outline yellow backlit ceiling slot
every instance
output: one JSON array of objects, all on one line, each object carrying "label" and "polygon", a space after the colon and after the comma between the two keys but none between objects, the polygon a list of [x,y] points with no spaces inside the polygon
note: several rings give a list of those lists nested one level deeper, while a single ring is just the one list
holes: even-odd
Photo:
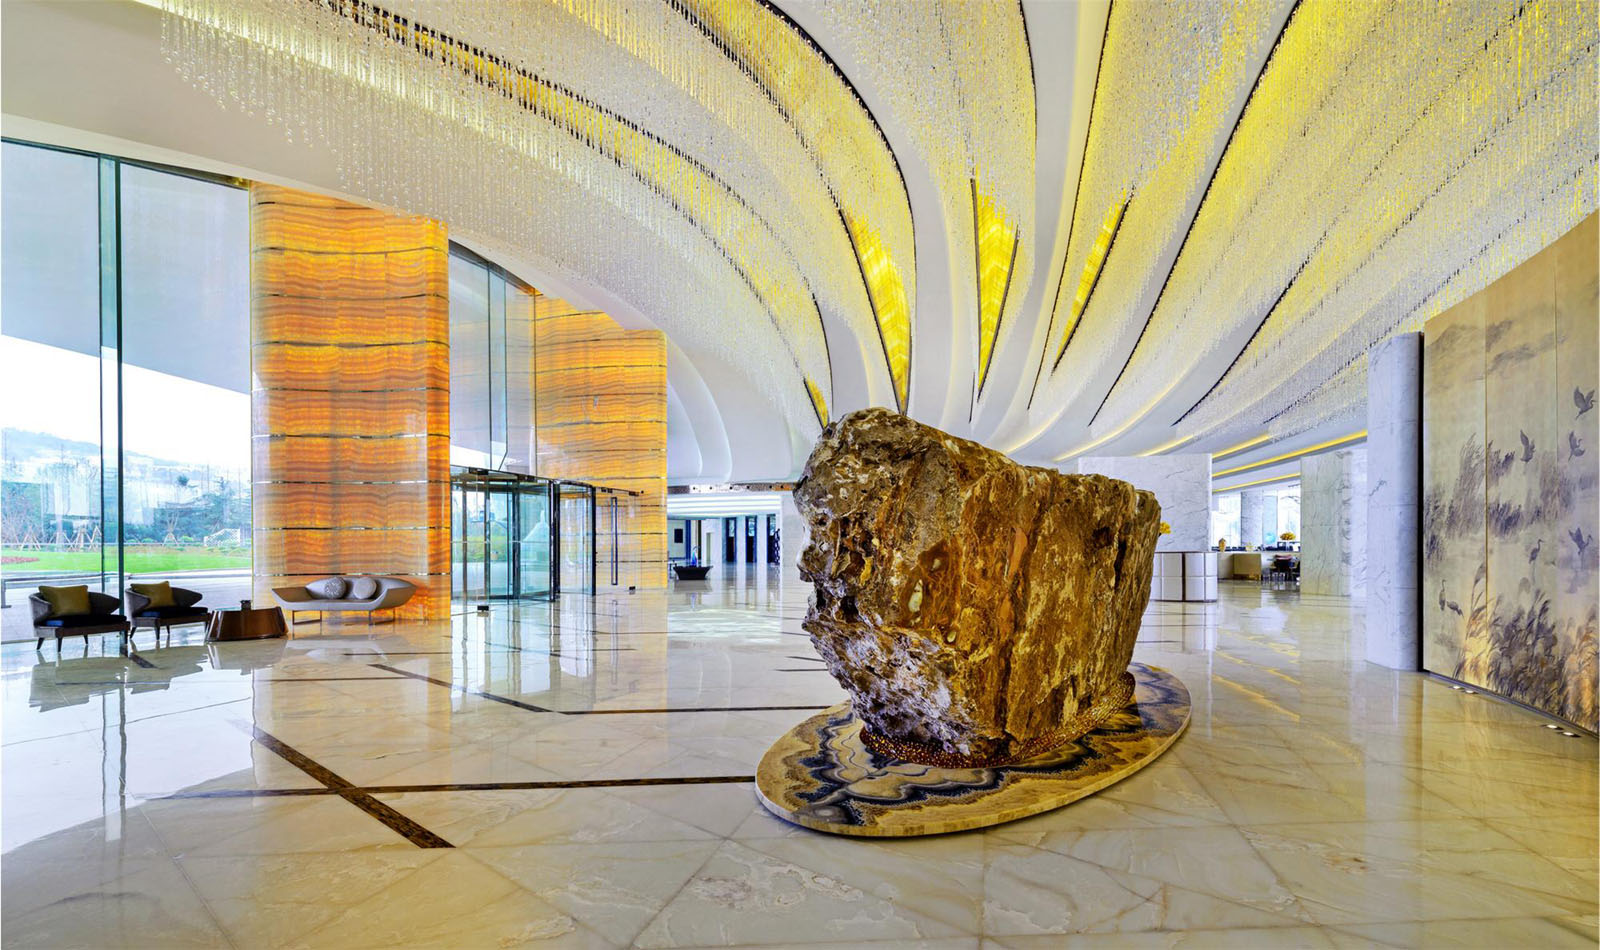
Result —
[{"label": "yellow backlit ceiling slot", "polygon": [[[1054,365],[1060,362],[1085,310],[1093,290],[1098,281],[1105,261],[1116,235],[1128,202],[1127,196],[1122,196],[1108,211],[1091,247],[1073,297],[1068,317],[1063,326],[1063,334]],[[1058,288],[1058,304],[1060,293],[1063,288]]]},{"label": "yellow backlit ceiling slot", "polygon": [[805,377],[804,382],[820,424],[826,426],[829,421],[827,404],[821,390],[811,378]]},{"label": "yellow backlit ceiling slot", "polygon": [[884,353],[893,384],[897,408],[903,413],[907,407],[911,346],[910,311],[903,281],[878,232],[858,218],[846,215],[846,223],[868,292]]},{"label": "yellow backlit ceiling slot", "polygon": [[1001,322],[1020,240],[1020,231],[973,177],[971,183],[976,261],[979,320],[978,363],[978,390],[980,395],[986,380]]}]

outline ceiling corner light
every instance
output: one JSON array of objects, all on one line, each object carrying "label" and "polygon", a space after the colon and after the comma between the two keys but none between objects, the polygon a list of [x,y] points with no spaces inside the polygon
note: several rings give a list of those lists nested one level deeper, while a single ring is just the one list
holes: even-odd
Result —
[{"label": "ceiling corner light", "polygon": [[970,180],[978,302],[978,395],[982,393],[986,381],[1008,296],[1022,232],[998,206],[992,196],[985,192],[975,177]]},{"label": "ceiling corner light", "polygon": [[[1062,339],[1051,370],[1059,365],[1075,333],[1102,272],[1104,264],[1117,235],[1130,198],[1125,193],[1109,208],[1091,247],[1082,272],[1076,286],[1067,319],[1063,325]],[[1061,293],[1064,287],[1058,287],[1056,307],[1059,307]]]}]

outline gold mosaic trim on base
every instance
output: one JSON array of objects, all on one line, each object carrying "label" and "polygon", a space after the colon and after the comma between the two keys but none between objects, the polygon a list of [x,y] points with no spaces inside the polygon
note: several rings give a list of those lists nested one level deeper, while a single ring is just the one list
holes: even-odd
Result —
[{"label": "gold mosaic trim on base", "polygon": [[1124,672],[1110,692],[1098,699],[1089,709],[1070,719],[1058,730],[1014,744],[1011,753],[1003,755],[971,755],[947,751],[927,744],[884,736],[862,725],[861,739],[869,749],[881,756],[918,764],[950,768],[970,768],[1003,766],[1019,763],[1047,753],[1095,728],[1112,713],[1126,704],[1134,691],[1135,681],[1131,674]]},{"label": "gold mosaic trim on base", "polygon": [[1130,669],[1134,682],[1133,695],[1089,731],[1039,755],[1009,765],[946,767],[916,763],[880,754],[866,744],[861,723],[846,704],[837,705],[798,724],[766,750],[755,775],[757,795],[767,809],[787,821],[814,830],[850,836],[895,837],[944,833],[995,825],[1058,808],[1126,778],[1156,758],[1176,740],[1190,720],[1190,698],[1182,682],[1164,670],[1133,663]]}]

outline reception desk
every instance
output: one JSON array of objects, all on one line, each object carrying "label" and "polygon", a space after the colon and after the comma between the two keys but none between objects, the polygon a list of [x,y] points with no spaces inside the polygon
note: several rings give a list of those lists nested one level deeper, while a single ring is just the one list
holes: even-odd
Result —
[{"label": "reception desk", "polygon": [[1158,552],[1155,556],[1150,599],[1158,601],[1209,602],[1217,600],[1217,587],[1219,554],[1214,551],[1195,552]]},{"label": "reception desk", "polygon": [[1223,572],[1225,576],[1237,579],[1259,580],[1264,571],[1264,565],[1266,560],[1260,551],[1240,551],[1227,553],[1221,556],[1226,559],[1227,565]]}]

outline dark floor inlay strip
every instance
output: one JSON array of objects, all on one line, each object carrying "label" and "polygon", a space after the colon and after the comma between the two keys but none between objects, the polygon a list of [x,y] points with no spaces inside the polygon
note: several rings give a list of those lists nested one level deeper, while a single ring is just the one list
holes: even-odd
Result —
[{"label": "dark floor inlay strip", "polygon": [[754,775],[734,775],[730,776],[704,776],[658,777],[510,782],[461,783],[374,786],[362,790],[377,794],[397,794],[419,792],[570,789],[747,783],[754,781]]},{"label": "dark floor inlay strip", "polygon": [[[156,797],[156,800],[335,795],[351,800],[352,796],[465,791],[541,790],[749,783],[755,781],[753,775],[733,775],[729,776],[692,776],[502,782],[384,785],[344,788],[264,789],[233,789],[179,792]],[[400,820],[437,840],[443,840],[395,812]],[[425,847],[453,847],[445,843]],[[393,812],[392,808],[377,802],[379,806]]]},{"label": "dark floor inlay strip", "polygon": [[303,754],[274,736],[257,727],[253,727],[253,734],[255,741],[287,761],[326,787],[339,790],[356,787],[354,785]]},{"label": "dark floor inlay strip", "polygon": [[372,667],[434,684],[496,702],[534,712],[559,712],[559,711],[527,703],[490,693],[457,686],[451,682],[408,671],[382,664],[374,663]]},{"label": "dark floor inlay strip", "polygon": [[464,693],[529,711],[567,715],[600,715],[655,714],[695,712],[728,712],[782,710],[813,710],[829,708],[826,704],[757,706],[741,707],[683,707],[679,708],[562,710],[535,705],[484,691],[467,689],[445,680],[374,662],[370,667],[398,674]]},{"label": "dark floor inlay strip", "polygon": [[299,683],[341,681],[385,681],[406,680],[410,677],[396,676],[331,676],[329,677],[288,677],[258,680],[257,682],[268,683]]},{"label": "dark floor inlay strip", "polygon": [[727,707],[688,707],[635,709],[629,708],[578,710],[556,710],[567,715],[609,715],[685,713],[712,712],[777,711],[786,710],[817,710],[831,708],[826,704],[808,704],[806,705],[784,705]]},{"label": "dark floor inlay strip", "polygon": [[129,660],[143,668],[149,669],[153,669],[157,668],[156,664],[152,663],[135,652],[131,652],[127,655]]},{"label": "dark floor inlay strip", "polygon": [[338,795],[343,790],[325,787],[265,789],[219,789],[196,791],[183,791],[152,797],[156,800],[219,799],[256,797],[276,797]]},{"label": "dark floor inlay strip", "polygon": [[378,800],[365,790],[347,789],[340,792],[341,797],[392,829],[419,848],[453,848],[452,844],[386,804]]},{"label": "dark floor inlay strip", "polygon": [[792,655],[785,655],[786,658],[803,661],[821,663],[825,662],[821,658]]},{"label": "dark floor inlay strip", "polygon": [[375,798],[368,792],[360,788],[258,727],[253,727],[253,734],[256,741],[328,788],[350,803],[420,848],[453,848],[449,842]]}]

